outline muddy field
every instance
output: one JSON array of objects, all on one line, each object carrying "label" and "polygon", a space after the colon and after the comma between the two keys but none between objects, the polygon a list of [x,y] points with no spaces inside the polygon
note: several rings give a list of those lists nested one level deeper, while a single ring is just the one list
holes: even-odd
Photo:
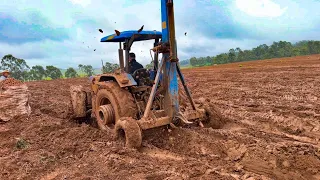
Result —
[{"label": "muddy field", "polygon": [[144,132],[143,147],[140,151],[123,148],[122,142],[114,141],[110,133],[102,132],[90,126],[73,121],[69,118],[71,109],[69,90],[70,85],[80,84],[85,85],[88,79],[75,79],[33,82],[28,83],[31,93],[31,106],[33,111],[30,119],[18,119],[5,123],[0,124],[0,179],[175,179],[288,179],[307,180],[320,179],[320,55],[278,59],[214,66],[210,67],[184,70],[186,79],[193,94],[194,98],[206,97],[217,106],[229,122],[220,129],[194,127],[190,128],[169,129],[166,127]]}]

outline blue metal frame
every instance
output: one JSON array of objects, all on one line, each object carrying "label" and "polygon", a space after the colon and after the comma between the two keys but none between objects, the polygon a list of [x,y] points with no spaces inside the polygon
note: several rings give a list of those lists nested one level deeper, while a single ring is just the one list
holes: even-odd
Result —
[{"label": "blue metal frame", "polygon": [[[168,114],[170,117],[174,117],[179,111],[178,81],[177,76],[176,62],[174,62],[170,61],[170,53],[163,53],[163,59],[165,63],[165,67],[164,74],[165,72],[164,81],[164,87],[167,87],[165,95],[165,100],[167,105],[166,109]],[[168,0],[161,0],[161,9],[162,31],[162,43],[169,43],[170,34],[169,33],[169,23],[168,10],[167,6]],[[173,3],[173,0],[170,1]]]},{"label": "blue metal frame", "polygon": [[[155,80],[156,74],[156,72],[157,71],[153,70],[148,71],[150,72],[150,78],[151,80]],[[162,74],[160,74],[160,83],[162,80]]]}]

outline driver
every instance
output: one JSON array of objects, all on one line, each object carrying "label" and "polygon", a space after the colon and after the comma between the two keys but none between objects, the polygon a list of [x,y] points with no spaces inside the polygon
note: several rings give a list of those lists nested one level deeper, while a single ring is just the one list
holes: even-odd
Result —
[{"label": "driver", "polygon": [[140,63],[136,61],[135,57],[136,57],[134,53],[130,52],[132,53],[129,53],[129,73],[132,74],[138,69],[144,68]]},{"label": "driver", "polygon": [[2,72],[2,76],[0,78],[0,82],[8,78],[10,73],[8,70],[6,70]]}]

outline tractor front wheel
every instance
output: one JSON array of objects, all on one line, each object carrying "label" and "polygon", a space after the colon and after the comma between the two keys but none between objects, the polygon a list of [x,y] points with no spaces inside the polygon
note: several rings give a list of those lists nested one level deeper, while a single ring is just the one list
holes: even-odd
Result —
[{"label": "tractor front wheel", "polygon": [[142,141],[142,134],[141,129],[138,124],[137,121],[129,117],[122,117],[124,118],[120,118],[116,123],[115,128],[116,138],[119,139],[125,139],[125,146],[129,148],[133,148],[137,149],[141,147]]}]

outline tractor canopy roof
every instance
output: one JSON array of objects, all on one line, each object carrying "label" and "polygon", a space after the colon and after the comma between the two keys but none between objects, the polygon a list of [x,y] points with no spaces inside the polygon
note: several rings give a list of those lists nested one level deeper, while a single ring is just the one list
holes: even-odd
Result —
[{"label": "tractor canopy roof", "polygon": [[115,35],[117,34],[112,34],[108,36],[104,37],[99,41],[102,42],[125,42],[126,39],[130,39],[134,34],[139,35],[133,40],[136,41],[142,41],[146,40],[159,39],[162,37],[162,33],[158,31],[142,31],[139,33],[138,34],[137,30],[132,30],[128,31],[125,31],[121,32],[119,36]]}]

